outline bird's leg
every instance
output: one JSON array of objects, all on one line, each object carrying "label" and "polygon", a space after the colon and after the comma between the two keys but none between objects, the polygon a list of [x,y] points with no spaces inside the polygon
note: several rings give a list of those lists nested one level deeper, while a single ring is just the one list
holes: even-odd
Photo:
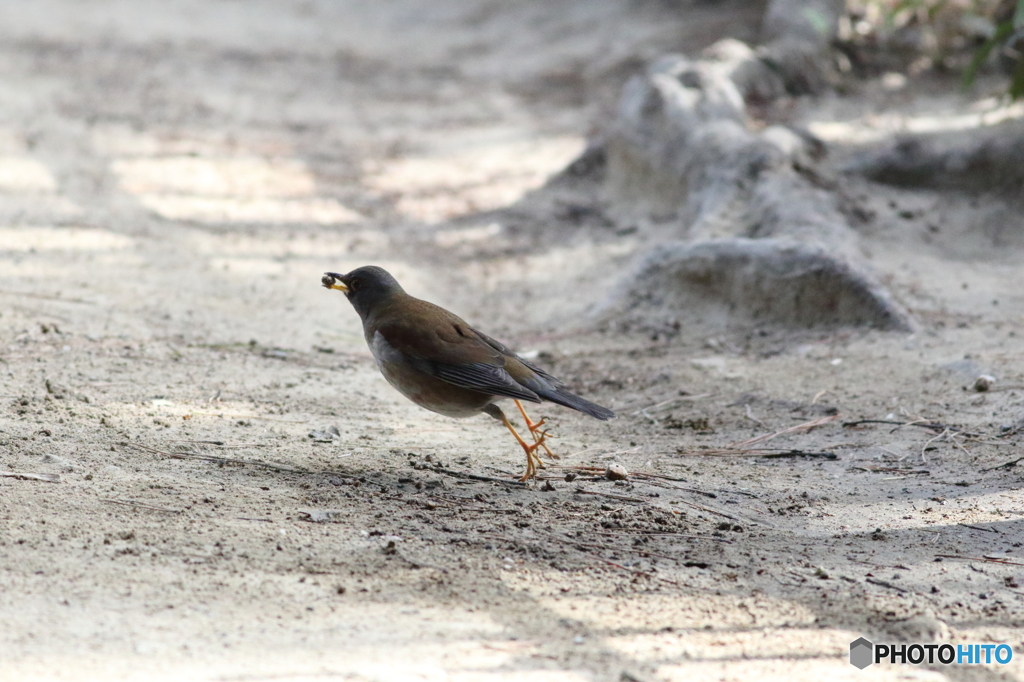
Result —
[{"label": "bird's leg", "polygon": [[542,444],[539,443],[529,444],[520,436],[506,416],[499,410],[495,410],[496,414],[494,414],[505,426],[511,433],[523,449],[526,454],[527,465],[525,473],[520,480],[524,482],[536,476],[536,472],[538,465],[542,465],[541,460],[534,451]]},{"label": "bird's leg", "polygon": [[514,401],[524,420],[534,440],[534,445],[542,448],[549,458],[559,459],[558,455],[554,454],[546,444],[546,438],[550,435],[548,431],[542,428],[546,423],[546,418],[541,418],[538,422],[534,422],[530,419],[519,399]]}]

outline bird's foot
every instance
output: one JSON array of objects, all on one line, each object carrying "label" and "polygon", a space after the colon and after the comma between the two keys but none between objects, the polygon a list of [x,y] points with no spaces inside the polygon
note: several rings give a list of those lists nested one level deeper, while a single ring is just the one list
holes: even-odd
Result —
[{"label": "bird's foot", "polygon": [[535,451],[542,443],[527,444],[521,443],[526,454],[527,465],[526,470],[523,475],[519,480],[525,482],[536,477],[537,470],[544,467],[543,462]]},{"label": "bird's foot", "polygon": [[520,401],[516,399],[514,402],[519,410],[534,441],[534,447],[540,447],[549,458],[559,459],[559,456],[552,452],[546,443],[548,437],[554,438],[555,436],[546,429],[543,428],[546,423],[547,418],[545,417],[535,422],[529,417]]},{"label": "bird's foot", "polygon": [[543,442],[543,436],[540,436],[540,442],[528,443],[519,434],[505,415],[499,409],[494,416],[500,419],[505,426],[523,449],[526,455],[526,471],[519,480],[524,482],[536,476],[537,469],[543,467],[543,463],[536,451],[539,448],[546,448]]}]

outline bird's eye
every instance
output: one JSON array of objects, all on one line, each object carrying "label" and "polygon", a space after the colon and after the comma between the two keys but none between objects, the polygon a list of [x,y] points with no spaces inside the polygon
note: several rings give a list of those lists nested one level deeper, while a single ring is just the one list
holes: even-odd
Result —
[{"label": "bird's eye", "polygon": [[360,281],[358,280],[352,280],[348,285],[350,290],[354,292],[355,291],[357,291],[360,287]]}]

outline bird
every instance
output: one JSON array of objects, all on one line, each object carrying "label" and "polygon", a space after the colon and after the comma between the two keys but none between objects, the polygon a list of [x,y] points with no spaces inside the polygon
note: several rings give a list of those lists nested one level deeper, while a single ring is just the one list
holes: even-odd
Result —
[{"label": "bird", "polygon": [[[452,312],[408,294],[393,276],[381,267],[368,264],[345,274],[326,272],[321,278],[322,287],[343,292],[361,319],[365,339],[382,375],[399,392],[421,407],[449,417],[462,418],[484,413],[501,422],[511,433],[526,454],[526,470],[520,480],[525,482],[536,476],[537,467],[544,466],[537,451],[542,450],[548,457],[557,458],[546,443],[549,432],[544,429],[545,419],[534,422],[527,414],[522,401],[537,403],[547,401],[573,409],[602,421],[614,418],[614,412],[569,392],[563,383],[546,371],[517,355],[503,344],[474,328]],[[512,398],[523,418],[534,442],[529,443],[518,433],[496,401]]]}]

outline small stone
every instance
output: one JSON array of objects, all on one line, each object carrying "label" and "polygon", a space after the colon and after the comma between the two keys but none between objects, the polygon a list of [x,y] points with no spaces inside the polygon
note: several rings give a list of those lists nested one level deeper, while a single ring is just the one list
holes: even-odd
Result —
[{"label": "small stone", "polygon": [[605,474],[606,479],[614,481],[620,481],[628,478],[628,471],[622,464],[614,463],[607,467]]},{"label": "small stone", "polygon": [[986,392],[991,388],[995,381],[994,377],[990,375],[984,375],[984,374],[977,377],[972,387],[975,392]]}]

